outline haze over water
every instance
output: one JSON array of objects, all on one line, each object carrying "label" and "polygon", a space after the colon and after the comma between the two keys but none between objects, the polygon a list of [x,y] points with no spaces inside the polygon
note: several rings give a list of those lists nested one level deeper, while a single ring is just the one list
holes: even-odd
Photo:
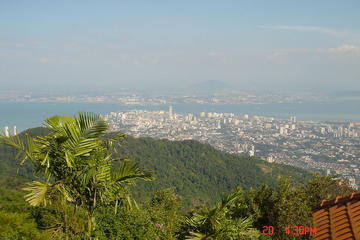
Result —
[{"label": "haze over water", "polygon": [[[360,112],[356,111],[360,105],[360,100],[340,100],[331,102],[280,103],[266,104],[233,104],[221,105],[199,104],[173,104],[174,113],[190,113],[197,114],[201,112],[224,112],[239,114],[245,114],[261,116],[265,116],[279,118],[288,118],[291,116],[296,116],[298,120],[329,121],[343,121],[360,122]],[[161,110],[168,111],[168,105],[156,106],[121,105],[112,103],[68,103],[24,102],[2,102],[0,105],[1,116],[0,121],[0,128],[16,125],[20,131],[33,127],[40,126],[45,118],[55,115],[73,115],[80,111],[87,111],[102,114],[113,112],[124,111],[136,109],[149,110]]]},{"label": "haze over water", "polygon": [[[182,1],[118,1],[110,0],[105,3],[90,1],[24,1],[20,4],[15,1],[1,1],[0,6],[0,91],[40,92],[59,93],[78,91],[103,93],[128,89],[140,90],[144,92],[178,90],[206,81],[222,81],[234,90],[330,93],[336,91],[360,91],[360,40],[359,1],[349,0],[345,4],[334,0],[270,1],[266,0]],[[181,113],[198,113],[202,111],[228,112],[285,118],[293,115],[302,120],[335,120],[360,121],[358,110],[359,101],[337,101],[324,103],[241,105],[174,105],[174,111]],[[121,106],[114,104],[79,103],[0,103],[0,127],[16,125],[21,129],[40,125],[44,118],[57,114],[73,114],[79,111],[88,111],[100,113],[133,109],[166,110],[168,106],[147,107],[135,106]]]}]

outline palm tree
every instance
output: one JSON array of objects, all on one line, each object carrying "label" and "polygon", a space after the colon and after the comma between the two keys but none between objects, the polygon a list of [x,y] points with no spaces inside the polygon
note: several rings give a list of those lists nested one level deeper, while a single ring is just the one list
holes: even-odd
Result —
[{"label": "palm tree", "polygon": [[[26,135],[24,141],[18,136],[0,138],[0,143],[13,147],[19,150],[18,156],[21,160],[22,165],[27,159],[31,161],[40,180],[30,182],[24,190],[29,192],[25,197],[27,202],[33,206],[51,204],[60,199],[63,204],[71,204],[77,208],[83,208],[87,214],[87,226],[89,238],[91,238],[95,228],[95,212],[98,208],[106,206],[114,206],[115,214],[119,204],[125,204],[129,207],[137,207],[127,190],[126,185],[133,184],[136,179],[153,180],[153,173],[141,171],[137,165],[126,158],[114,158],[113,155],[116,150],[115,143],[120,139],[124,138],[125,134],[118,134],[111,137],[105,137],[109,126],[99,115],[88,113],[78,113],[76,117],[62,116],[54,116],[46,119],[45,126],[51,130],[47,136],[32,138]],[[114,162],[119,162],[115,168]]]},{"label": "palm tree", "polygon": [[242,189],[236,189],[235,191],[223,197],[221,202],[210,209],[205,209],[201,212],[195,212],[192,216],[187,219],[185,223],[190,230],[185,239],[192,240],[215,240],[220,239],[225,240],[238,239],[245,240],[259,239],[260,235],[258,231],[253,228],[253,222],[251,218],[238,216],[236,212],[242,207],[241,205],[243,200]]}]

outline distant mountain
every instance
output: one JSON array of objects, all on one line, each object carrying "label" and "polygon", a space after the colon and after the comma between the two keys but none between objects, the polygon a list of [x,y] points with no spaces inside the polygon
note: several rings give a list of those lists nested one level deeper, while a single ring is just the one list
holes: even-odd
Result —
[{"label": "distant mountain", "polygon": [[[257,187],[265,183],[275,187],[279,176],[285,175],[294,177],[298,181],[303,181],[307,176],[307,172],[297,168],[278,164],[270,164],[258,158],[250,157],[244,157],[225,153],[215,149],[209,145],[200,143],[196,141],[182,141],[172,142],[167,140],[163,140],[148,138],[136,138],[129,136],[121,142],[118,155],[129,157],[139,163],[140,167],[155,171],[157,176],[155,181],[151,182],[140,182],[133,189],[134,194],[137,199],[143,200],[150,196],[153,192],[163,188],[174,187],[178,193],[182,196],[185,204],[188,205],[193,201],[201,199],[207,202],[213,202],[219,199],[222,194],[238,186],[248,189],[252,187]],[[16,175],[17,163],[15,160],[15,151],[7,146],[0,145],[0,175]],[[32,167],[28,164],[19,171],[19,175],[29,180],[32,176]],[[43,135],[47,133],[47,130],[43,128],[37,128],[26,131],[31,135]]]}]

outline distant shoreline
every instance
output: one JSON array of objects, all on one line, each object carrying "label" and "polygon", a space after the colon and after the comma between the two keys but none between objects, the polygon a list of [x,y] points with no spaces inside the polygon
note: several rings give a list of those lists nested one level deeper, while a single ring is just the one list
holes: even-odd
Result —
[{"label": "distant shoreline", "polygon": [[[313,121],[350,122],[360,122],[360,111],[357,112],[360,105],[360,100],[340,100],[329,102],[311,102],[256,104],[172,104],[174,112],[199,114],[201,112],[222,112],[253,115],[271,117],[285,119],[291,116],[296,116],[298,120]],[[167,111],[170,105],[156,105],[152,106],[136,105],[122,105],[114,103],[80,102],[71,102],[67,103],[61,102],[0,102],[0,126],[1,130],[5,126],[17,126],[19,130],[23,130],[33,127],[40,126],[45,118],[54,115],[72,115],[80,111],[86,111],[104,114],[111,112],[125,111],[134,109],[155,111],[162,110]]]}]

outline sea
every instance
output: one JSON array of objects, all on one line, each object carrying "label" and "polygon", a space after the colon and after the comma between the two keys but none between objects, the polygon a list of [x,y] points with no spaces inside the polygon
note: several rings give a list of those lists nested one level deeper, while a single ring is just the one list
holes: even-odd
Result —
[{"label": "sea", "polygon": [[[173,104],[173,112],[178,113],[190,113],[197,114],[201,112],[216,112],[255,115],[286,119],[294,115],[298,120],[317,121],[335,121],[360,122],[360,100],[335,100],[337,101],[311,102],[277,103],[263,104],[225,104],[221,105],[203,104]],[[80,111],[91,112],[102,114],[131,110],[135,109],[140,110],[168,110],[169,105],[150,106],[132,105],[121,105],[114,103],[95,103],[75,102],[65,103],[43,102],[0,102],[0,130],[7,126],[11,128],[15,125],[19,131],[34,127],[41,126],[45,118],[55,115],[73,115]]]}]

